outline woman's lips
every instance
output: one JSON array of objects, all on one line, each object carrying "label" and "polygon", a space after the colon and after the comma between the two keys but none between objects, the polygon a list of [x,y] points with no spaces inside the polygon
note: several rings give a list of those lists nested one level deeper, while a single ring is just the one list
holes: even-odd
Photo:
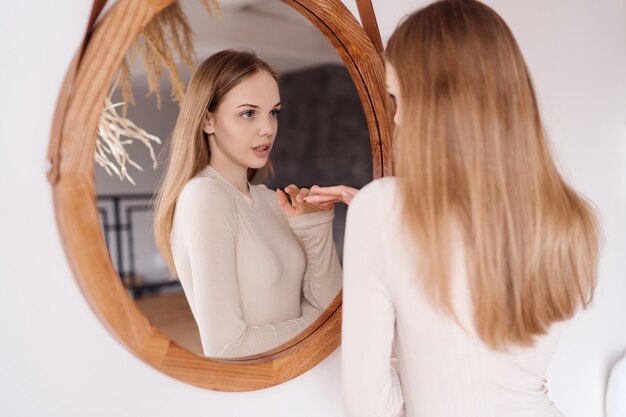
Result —
[{"label": "woman's lips", "polygon": [[264,144],[251,148],[256,157],[263,158],[264,158],[268,157],[271,149],[271,144]]}]

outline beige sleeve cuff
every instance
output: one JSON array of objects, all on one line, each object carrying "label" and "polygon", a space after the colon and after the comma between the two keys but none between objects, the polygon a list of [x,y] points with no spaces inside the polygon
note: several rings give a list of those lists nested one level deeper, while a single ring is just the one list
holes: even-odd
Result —
[{"label": "beige sleeve cuff", "polygon": [[291,217],[287,217],[288,225],[293,229],[307,229],[311,228],[327,223],[332,222],[334,218],[334,209],[330,210],[312,213]]}]

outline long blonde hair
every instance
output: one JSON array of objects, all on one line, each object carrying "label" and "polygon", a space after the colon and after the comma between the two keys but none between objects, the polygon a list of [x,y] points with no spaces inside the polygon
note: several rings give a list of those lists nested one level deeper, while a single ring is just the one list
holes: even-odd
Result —
[{"label": "long blonde hair", "polygon": [[[177,276],[172,256],[170,236],[177,199],[187,182],[210,163],[210,151],[207,135],[203,130],[202,123],[206,111],[214,112],[226,94],[245,79],[259,71],[266,71],[278,81],[278,75],[270,66],[251,52],[228,50],[223,50],[207,58],[194,72],[189,83],[169,145],[169,159],[165,175],[156,197],[154,221],[154,233],[157,247],[165,259],[172,273]],[[249,168],[248,179],[252,181],[262,176],[271,169],[269,164],[258,170]]]},{"label": "long blonde hair", "polygon": [[394,32],[388,43],[386,59],[396,69],[401,95],[401,124],[396,131],[394,150],[397,174],[400,179],[402,214],[419,252],[419,269],[423,287],[434,303],[448,313],[454,314],[450,297],[450,277],[452,218],[460,225],[466,248],[466,260],[475,326],[481,339],[493,349],[506,350],[510,345],[531,346],[536,336],[545,334],[552,323],[571,317],[580,305],[587,306],[591,301],[595,287],[598,256],[598,230],[593,208],[566,183],[557,170],[547,144],[530,75],[516,41],[507,25],[492,9],[474,0],[444,0],[432,4],[408,16]]}]

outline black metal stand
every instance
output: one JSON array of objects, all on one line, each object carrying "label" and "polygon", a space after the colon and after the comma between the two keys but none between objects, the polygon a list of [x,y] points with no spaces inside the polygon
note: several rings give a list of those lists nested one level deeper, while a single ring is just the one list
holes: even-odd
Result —
[{"label": "black metal stand", "polygon": [[[136,266],[135,237],[133,214],[151,212],[153,208],[152,204],[154,196],[150,194],[124,194],[122,195],[101,195],[97,197],[100,216],[105,240],[114,265],[123,283],[133,297],[138,298],[150,294],[160,293],[163,288],[180,287],[180,283],[169,276],[158,279],[156,283],[145,284],[138,278]],[[115,242],[114,255],[111,251],[111,242]]]}]

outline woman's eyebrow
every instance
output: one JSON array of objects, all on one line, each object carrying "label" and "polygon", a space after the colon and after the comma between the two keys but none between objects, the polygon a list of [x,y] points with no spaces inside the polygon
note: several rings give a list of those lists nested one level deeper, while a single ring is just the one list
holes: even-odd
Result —
[{"label": "woman's eyebrow", "polygon": [[[235,108],[246,107],[251,107],[256,109],[261,108],[257,105],[249,104],[243,104],[238,106]],[[281,105],[281,102],[276,103],[273,107],[277,107]]]}]

